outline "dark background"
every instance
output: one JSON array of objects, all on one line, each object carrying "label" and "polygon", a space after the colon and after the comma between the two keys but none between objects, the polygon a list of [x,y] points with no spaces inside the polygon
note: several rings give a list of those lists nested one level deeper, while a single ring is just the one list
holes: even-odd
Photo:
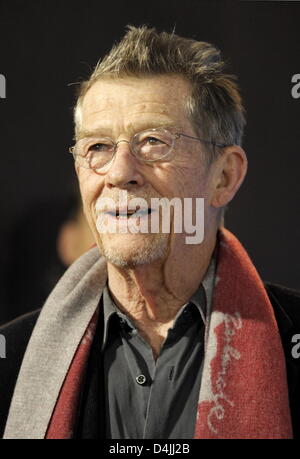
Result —
[{"label": "dark background", "polygon": [[[1,214],[0,241],[1,258],[0,269],[0,322],[37,307],[39,299],[27,300],[21,307],[11,300],[13,290],[30,289],[33,298],[39,287],[32,265],[51,270],[50,255],[56,247],[48,238],[49,231],[55,232],[64,211],[65,202],[72,191],[74,176],[72,159],[67,147],[72,144],[72,110],[75,86],[69,84],[86,78],[97,61],[123,35],[126,24],[140,25],[145,24],[169,31],[176,30],[177,34],[214,43],[222,50],[232,72],[237,74],[247,111],[247,124],[244,145],[249,161],[248,176],[226,215],[226,226],[237,235],[248,251],[262,277],[267,280],[300,289],[299,204],[300,179],[299,130],[300,99],[292,99],[291,92],[293,75],[300,72],[300,3],[275,1],[163,1],[93,1],[75,2],[52,0],[0,0],[0,73],[6,76],[7,88],[6,99],[0,99],[0,138],[1,152],[0,175]],[[23,266],[15,270],[14,265],[21,250],[25,253]]]}]

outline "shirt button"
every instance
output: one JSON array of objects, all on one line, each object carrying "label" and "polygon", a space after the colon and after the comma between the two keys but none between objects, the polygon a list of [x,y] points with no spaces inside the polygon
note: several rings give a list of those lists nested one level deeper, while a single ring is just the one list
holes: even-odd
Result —
[{"label": "shirt button", "polygon": [[140,376],[139,374],[136,378],[136,380],[139,385],[143,385],[146,381],[146,377],[145,376],[141,374]]}]

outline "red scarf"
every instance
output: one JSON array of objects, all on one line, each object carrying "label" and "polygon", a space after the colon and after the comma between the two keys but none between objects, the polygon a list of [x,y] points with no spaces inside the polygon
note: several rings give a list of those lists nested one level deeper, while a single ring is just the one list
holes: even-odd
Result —
[{"label": "red scarf", "polygon": [[[219,247],[216,276],[211,312],[206,328],[204,366],[200,392],[195,432],[195,438],[292,438],[292,433],[284,355],[273,310],[261,280],[246,252],[239,242],[229,231],[222,229],[219,233]],[[71,438],[76,416],[79,394],[92,340],[94,335],[97,318],[95,313],[77,350],[65,379],[48,427],[46,438]]]}]

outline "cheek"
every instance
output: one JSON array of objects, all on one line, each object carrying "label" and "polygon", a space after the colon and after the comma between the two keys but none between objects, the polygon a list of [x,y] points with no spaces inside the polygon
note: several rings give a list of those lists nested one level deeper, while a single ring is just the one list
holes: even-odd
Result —
[{"label": "cheek", "polygon": [[98,179],[94,176],[97,175],[92,171],[87,169],[81,168],[79,168],[78,172],[77,170],[77,175],[82,196],[85,199],[93,195],[97,190],[99,186],[99,179],[97,180]]},{"label": "cheek", "polygon": [[206,176],[202,167],[185,163],[179,165],[175,164],[170,164],[164,170],[160,170],[157,174],[158,183],[160,183],[166,197],[203,197],[206,186]]}]

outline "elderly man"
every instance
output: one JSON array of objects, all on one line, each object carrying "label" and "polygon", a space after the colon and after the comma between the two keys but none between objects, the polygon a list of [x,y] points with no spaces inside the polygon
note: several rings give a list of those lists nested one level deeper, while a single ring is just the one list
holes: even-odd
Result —
[{"label": "elderly man", "polygon": [[[264,285],[242,245],[223,225],[223,212],[242,184],[247,168],[246,154],[241,146],[245,118],[241,98],[233,77],[225,73],[219,51],[209,43],[195,41],[144,27],[129,27],[127,34],[96,67],[89,80],[81,85],[75,111],[75,145],[70,149],[74,157],[85,213],[97,245],[72,265],[52,292],[42,310],[19,319],[1,329],[7,343],[7,358],[2,360],[1,422],[5,438],[115,438],[119,439],[260,438],[289,438],[299,435],[299,363],[291,354],[293,336],[300,331],[299,294],[278,286]],[[162,220],[167,211],[170,228],[164,227]],[[193,231],[181,225],[183,217]]]}]

